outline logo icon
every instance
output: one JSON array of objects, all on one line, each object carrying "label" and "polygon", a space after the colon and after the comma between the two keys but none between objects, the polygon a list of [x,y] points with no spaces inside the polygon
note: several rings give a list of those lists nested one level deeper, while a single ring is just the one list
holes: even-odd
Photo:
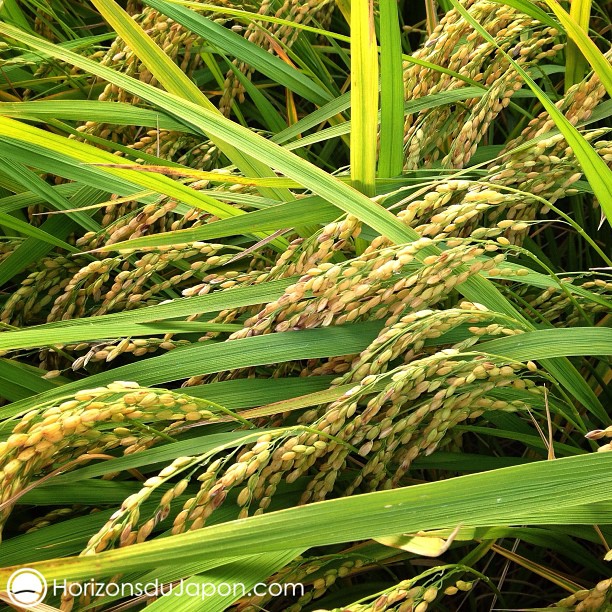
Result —
[{"label": "logo icon", "polygon": [[41,603],[44,599],[47,593],[47,584],[43,575],[35,569],[28,568],[25,568],[14,571],[9,578],[7,585],[7,590],[10,601],[19,606],[32,606]]}]

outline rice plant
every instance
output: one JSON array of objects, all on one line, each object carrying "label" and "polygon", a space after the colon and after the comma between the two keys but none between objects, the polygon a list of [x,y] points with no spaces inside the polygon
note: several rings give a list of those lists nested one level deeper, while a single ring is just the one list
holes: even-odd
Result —
[{"label": "rice plant", "polygon": [[[39,610],[376,611],[542,610],[603,611],[612,609],[612,424],[612,257],[610,249],[612,210],[612,83],[609,6],[604,2],[541,0],[307,0],[77,0],[6,0],[0,4],[0,558],[0,600],[10,608]],[[22,582],[25,570],[45,579],[47,590]]]}]

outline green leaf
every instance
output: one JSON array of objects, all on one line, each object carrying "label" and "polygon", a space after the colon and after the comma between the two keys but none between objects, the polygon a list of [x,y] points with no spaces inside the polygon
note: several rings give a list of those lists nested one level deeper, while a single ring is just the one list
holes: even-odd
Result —
[{"label": "green leaf", "polygon": [[[160,321],[219,311],[225,308],[234,308],[267,302],[277,299],[289,285],[295,282],[296,278],[288,278],[254,286],[238,287],[229,292],[215,292],[208,295],[177,299],[169,303],[145,307],[135,310],[99,316],[92,319],[75,319],[39,325],[16,331],[7,331],[0,334],[0,350],[7,350],[56,344],[126,336],[151,335],[151,330],[146,324]],[[157,333],[164,333],[157,327]]]},{"label": "green leaf", "polygon": [[[31,263],[37,261],[53,249],[54,245],[49,241],[40,239],[38,235],[32,235],[24,241],[0,263],[0,285],[9,281],[17,274],[28,267]],[[46,220],[38,229],[55,238],[56,240],[66,238],[77,228],[77,224],[72,220],[55,216]],[[106,192],[88,187],[81,187],[78,192],[70,198],[69,205],[76,208],[91,205],[107,199]],[[70,246],[69,252],[79,251]],[[47,199],[45,191],[41,194]],[[78,215],[87,214],[87,212]]]},{"label": "green leaf", "polygon": [[[192,101],[218,117],[222,117],[220,112],[188,77],[114,0],[91,0],[115,30],[156,77],[168,92],[177,96]],[[248,155],[239,147],[235,147],[223,139],[212,135],[211,139],[227,156],[231,160],[248,175],[261,176],[274,176],[273,172],[255,156]],[[261,193],[283,195],[291,199],[291,194],[287,192],[263,189]]]},{"label": "green leaf", "polygon": [[117,163],[116,156],[83,143],[65,138],[16,121],[8,118],[0,117],[0,134],[8,138],[28,143],[30,150],[39,148],[49,155],[64,156],[73,167],[74,177],[78,180],[81,176],[79,167],[87,164],[98,165],[94,168],[90,167],[86,169],[98,175],[113,175],[120,178],[124,178],[132,184],[132,193],[140,188],[149,190],[175,198],[201,210],[205,210],[222,218],[242,214],[240,210],[160,174],[142,172],[111,167]]},{"label": "green leaf", "polygon": [[0,225],[10,229],[25,236],[31,237],[48,244],[62,249],[71,253],[75,253],[80,252],[76,248],[61,240],[41,229],[5,213],[0,213]]},{"label": "green leaf", "polygon": [[318,105],[324,104],[330,100],[330,94],[305,75],[273,55],[228,29],[201,15],[183,6],[159,0],[144,0],[146,4],[164,14],[222,50],[229,56],[238,59],[299,95]]},{"label": "green leaf", "polygon": [[[135,380],[142,386],[149,386],[196,376],[242,368],[288,361],[357,354],[376,337],[382,326],[380,321],[366,323],[263,335],[219,343],[197,343],[173,350],[165,354],[90,376],[85,379],[64,385],[58,389],[46,392],[25,402],[40,403],[75,393],[78,389],[90,388],[118,380]],[[0,409],[0,418],[14,415],[22,408],[22,404],[18,402]]]},{"label": "green leaf", "polygon": [[123,249],[138,249],[144,247],[159,246],[184,243],[195,241],[206,241],[234,235],[241,235],[256,231],[275,231],[279,229],[326,223],[331,222],[339,216],[339,210],[335,207],[317,196],[284,203],[261,210],[251,212],[247,214],[210,223],[201,227],[190,229],[172,231],[134,239],[103,246],[100,251],[119,251]]},{"label": "green leaf", "polygon": [[56,388],[68,381],[60,378],[49,380],[43,378],[45,372],[39,368],[0,357],[0,397],[12,401],[17,401],[48,390]]},{"label": "green leaf", "polygon": [[563,356],[600,355],[612,355],[612,328],[598,327],[591,328],[554,328],[534,331],[510,337],[492,340],[478,345],[478,349],[494,355],[501,355],[519,361],[546,359]]},{"label": "green leaf", "polygon": [[[198,612],[202,610],[202,599],[189,595],[189,588],[199,588],[198,592],[211,593],[205,600],[206,612],[223,612],[239,599],[249,593],[254,587],[258,586],[258,592],[262,593],[266,579],[292,561],[303,552],[305,548],[294,548],[282,551],[252,555],[247,558],[233,561],[219,568],[214,568],[196,576],[191,577],[184,585],[186,592],[182,597],[171,594],[161,597],[147,607],[154,612],[175,612],[179,606],[182,612]],[[234,588],[228,589],[226,585],[233,585]],[[191,583],[194,587],[187,587]]]},{"label": "green leaf", "polygon": [[[32,192],[37,194],[55,209],[67,212],[67,216],[89,231],[98,231],[100,228],[99,224],[91,219],[89,215],[79,212],[70,212],[74,206],[70,201],[65,198],[35,173],[25,166],[13,160],[0,158],[0,170],[4,170],[21,183],[23,187]],[[76,252],[79,251],[71,246],[62,243],[54,245]]]},{"label": "green leaf", "polygon": [[352,5],[351,22],[351,111],[352,121],[350,155],[352,183],[355,188],[369,196],[375,196],[376,159],[377,155],[377,123],[375,119],[378,114],[378,58],[376,37],[374,23],[374,0],[362,0]]},{"label": "green leaf", "polygon": [[82,121],[83,117],[87,117],[89,121],[119,125],[134,125],[183,132],[187,129],[185,125],[175,120],[164,113],[138,107],[128,103],[84,100],[75,101],[50,100],[39,101],[11,102],[0,102],[0,115],[17,119],[34,119],[44,121],[55,119]]},{"label": "green leaf", "polygon": [[518,11],[530,16],[548,26],[557,29],[559,28],[559,23],[537,5],[530,0],[491,0],[512,7]]},{"label": "green leaf", "polygon": [[[573,85],[580,82],[583,78],[587,67],[587,63],[573,37],[567,42],[566,55],[565,88],[566,91]],[[592,0],[574,0],[570,6],[569,18],[573,20],[578,27],[587,33],[589,28]]]},{"label": "green leaf", "polygon": [[[568,14],[559,4],[556,0],[544,0],[554,13],[572,41],[588,62],[603,84],[608,94],[612,97],[612,72],[610,68],[610,61],[605,57],[586,33],[588,25],[588,14],[590,10],[590,4],[585,0],[581,0],[581,7],[576,11],[580,16],[580,21],[576,20],[572,14]],[[578,75],[576,71],[580,69],[580,64],[575,66],[570,65],[570,76],[575,79]],[[576,0],[572,5],[579,2]]]},{"label": "green leaf", "polygon": [[404,92],[401,37],[397,2],[393,0],[380,0],[380,53],[381,75],[381,104],[380,151],[379,156],[378,177],[391,177],[401,175],[403,167],[404,105]]},{"label": "green leaf", "polygon": [[[263,553],[306,547],[313,547],[436,529],[454,529],[458,524],[464,528],[497,525],[609,524],[611,520],[612,453],[594,454],[532,463],[392,490],[352,496],[269,513],[135,545],[90,556],[56,559],[30,564],[48,579],[75,580],[114,574],[119,566],[123,572],[162,566],[170,556],[184,561],[214,559],[218,561],[253,550]],[[0,569],[0,587],[6,588],[6,582],[14,568]]]},{"label": "green leaf", "polygon": [[[447,105],[457,101],[464,100],[470,98],[480,98],[487,94],[485,90],[474,87],[463,87],[458,89],[431,94],[414,100],[410,100],[403,105],[405,115],[417,113],[421,111]],[[322,130],[285,145],[286,150],[294,150],[300,148],[335,137],[351,133],[352,122],[350,120]],[[309,115],[303,119],[306,122],[304,126],[309,126]],[[401,132],[403,141],[403,123]],[[311,114],[314,116],[316,112]],[[272,140],[276,141],[274,137]]]}]

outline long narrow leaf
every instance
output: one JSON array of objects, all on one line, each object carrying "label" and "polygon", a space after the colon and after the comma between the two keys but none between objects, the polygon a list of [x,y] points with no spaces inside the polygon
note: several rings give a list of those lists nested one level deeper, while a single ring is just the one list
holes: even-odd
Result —
[{"label": "long narrow leaf", "polygon": [[[382,325],[379,321],[367,323],[264,335],[219,343],[196,343],[147,360],[143,360],[111,370],[90,376],[85,379],[69,383],[55,390],[48,391],[33,399],[37,404],[70,394],[82,389],[109,383],[116,380],[134,380],[143,386],[150,386],[195,376],[241,368],[305,359],[311,359],[359,353],[376,337]],[[19,402],[0,409],[0,418],[14,415],[23,408]]]},{"label": "long narrow leaf", "polygon": [[[585,58],[582,54],[576,42],[573,38],[568,41],[566,51],[565,87],[566,91],[573,85],[581,81],[584,75],[587,65]],[[591,11],[592,0],[575,0],[571,3],[569,17],[586,33],[588,33]]]},{"label": "long narrow leaf", "polygon": [[352,5],[351,24],[351,109],[352,121],[350,154],[351,168],[351,177],[355,188],[369,196],[375,196],[377,133],[378,95],[378,58],[374,20],[374,0],[362,0]]},{"label": "long narrow leaf", "polygon": [[[169,92],[203,106],[212,113],[222,117],[218,110],[187,76],[114,0],[91,0],[117,32]],[[273,172],[255,156],[251,156],[245,153],[240,147],[236,147],[213,135],[212,139],[219,148],[239,167],[248,175],[259,176],[274,176]],[[262,193],[276,194],[274,190],[262,189]],[[279,192],[286,196],[291,197],[287,192]]]},{"label": "long narrow leaf", "polygon": [[[231,522],[91,556],[57,559],[30,564],[49,580],[81,579],[114,574],[118,566],[127,571],[162,566],[169,556],[189,560],[221,559],[244,554],[244,550],[256,550],[260,553],[285,550],[301,546],[311,547],[435,529],[497,525],[577,524],[610,523],[610,503],[598,506],[598,502],[609,502],[612,483],[612,453],[602,453],[527,464],[389,491],[384,491],[316,503]],[[0,586],[4,588],[13,568],[0,569]]]},{"label": "long narrow leaf", "polygon": [[545,0],[547,5],[551,8],[557,18],[566,31],[571,40],[581,52],[601,81],[609,95],[612,96],[612,72],[610,69],[610,62],[599,50],[595,44],[588,36],[584,27],[584,20],[588,26],[588,21],[585,17],[587,7],[584,1],[580,11],[581,17],[581,22],[577,21],[561,7],[557,0]]},{"label": "long narrow leaf", "polygon": [[378,172],[379,177],[393,177],[401,174],[403,166],[404,103],[404,90],[401,41],[397,2],[393,0],[380,0],[380,26],[381,108],[380,146]]}]

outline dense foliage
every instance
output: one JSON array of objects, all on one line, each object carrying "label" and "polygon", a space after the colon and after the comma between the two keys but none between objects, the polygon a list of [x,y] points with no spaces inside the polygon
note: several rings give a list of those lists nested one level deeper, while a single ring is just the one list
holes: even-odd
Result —
[{"label": "dense foliage", "polygon": [[285,610],[395,611],[520,609],[609,610],[612,597],[612,575],[605,559],[612,541],[612,452],[610,417],[612,368],[611,180],[609,15],[604,4],[573,0],[571,5],[523,0],[307,0],[122,0],[4,0],[0,5],[0,352],[0,548],[2,589],[16,566],[37,568],[48,580],[187,583],[304,584],[303,594],[181,596],[47,597],[52,609]]}]

